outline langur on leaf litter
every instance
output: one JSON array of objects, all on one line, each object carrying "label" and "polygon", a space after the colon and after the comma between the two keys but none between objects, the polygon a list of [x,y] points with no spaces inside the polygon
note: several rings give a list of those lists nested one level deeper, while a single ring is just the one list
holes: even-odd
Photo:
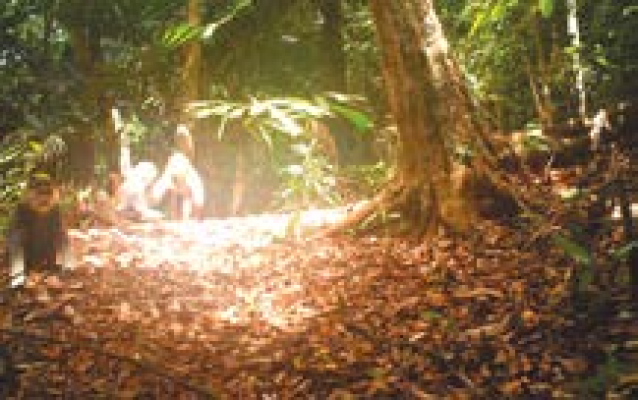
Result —
[{"label": "langur on leaf litter", "polygon": [[176,130],[174,150],[170,156],[162,174],[151,189],[151,197],[154,201],[159,202],[166,198],[168,204],[170,218],[185,220],[202,217],[203,208],[205,200],[204,188],[202,179],[191,160],[194,148],[190,132],[185,126],[179,125]]},{"label": "langur on leaf litter", "polygon": [[163,218],[163,213],[150,207],[150,189],[158,173],[157,167],[151,161],[142,161],[133,165],[131,159],[130,140],[126,131],[122,118],[118,109],[114,108],[112,111],[112,116],[116,132],[120,133],[120,175],[119,180],[112,191],[115,198],[116,210],[122,217],[135,221],[155,221]]},{"label": "langur on leaf litter", "polygon": [[30,180],[23,197],[16,209],[7,232],[7,244],[11,268],[11,287],[18,287],[23,285],[28,274],[34,271],[58,271],[64,269],[72,269],[74,265],[70,249],[67,231],[62,219],[59,189],[47,174],[36,174]]}]

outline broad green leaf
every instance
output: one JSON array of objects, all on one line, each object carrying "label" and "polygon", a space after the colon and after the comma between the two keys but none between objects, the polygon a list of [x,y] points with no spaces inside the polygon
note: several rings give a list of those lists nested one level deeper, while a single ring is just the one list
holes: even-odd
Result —
[{"label": "broad green leaf", "polygon": [[299,136],[303,131],[303,130],[296,121],[284,112],[275,107],[269,106],[270,115],[277,123],[275,126],[285,133],[289,134],[292,136]]},{"label": "broad green leaf", "polygon": [[431,310],[429,310],[421,313],[421,315],[422,319],[427,320],[431,320],[442,319],[444,316],[440,312]]},{"label": "broad green leaf", "polygon": [[367,131],[372,128],[373,122],[371,118],[366,114],[358,110],[338,104],[330,103],[330,108],[350,122],[359,132]]},{"label": "broad green leaf", "polygon": [[29,141],[29,146],[31,151],[38,153],[42,151],[42,144],[36,141]]},{"label": "broad green leaf", "polygon": [[632,251],[638,251],[638,241],[633,241],[624,245],[617,249],[615,249],[611,252],[611,256],[617,259],[621,260],[625,260],[628,258]]},{"label": "broad green leaf", "polygon": [[594,277],[593,271],[592,270],[591,265],[586,266],[582,271],[581,270],[578,276],[578,287],[580,291],[583,291],[590,287],[593,281]]},{"label": "broad green leaf", "polygon": [[501,1],[495,5],[492,9],[490,15],[490,20],[493,21],[498,21],[502,19],[505,15],[506,8],[507,4],[507,1]]},{"label": "broad green leaf", "polygon": [[541,13],[543,17],[548,18],[552,15],[554,6],[554,1],[552,0],[539,0],[539,6]]},{"label": "broad green leaf", "polygon": [[488,16],[488,10],[483,10],[476,16],[473,23],[469,33],[468,36],[470,37],[474,35],[483,25],[485,23]]},{"label": "broad green leaf", "polygon": [[162,44],[168,47],[175,47],[179,46],[192,39],[200,35],[202,30],[200,27],[196,27],[189,24],[181,24],[167,29],[162,38]]},{"label": "broad green leaf", "polygon": [[588,265],[592,262],[590,250],[578,243],[572,239],[558,233],[554,235],[553,234],[552,239],[556,245],[574,260],[582,264]]},{"label": "broad green leaf", "polygon": [[249,110],[249,115],[252,116],[260,115],[267,111],[268,107],[266,102],[259,101],[255,99],[251,99],[251,104]]}]

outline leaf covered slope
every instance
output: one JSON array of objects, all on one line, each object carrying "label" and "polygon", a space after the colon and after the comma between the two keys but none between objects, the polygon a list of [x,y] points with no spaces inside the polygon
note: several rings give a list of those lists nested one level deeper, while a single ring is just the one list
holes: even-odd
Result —
[{"label": "leaf covered slope", "polygon": [[515,233],[493,226],[483,226],[480,241],[471,245],[443,236],[427,243],[411,243],[403,239],[377,238],[326,238],[307,241],[270,241],[274,220],[257,218],[185,224],[139,225],[125,231],[98,229],[72,232],[80,268],[61,276],[33,276],[27,288],[2,302],[0,345],[9,351],[15,371],[5,379],[21,398],[154,398],[163,399],[218,398],[496,398],[559,395],[559,387],[575,375],[591,373],[601,353],[598,344],[602,330],[567,316],[569,266],[560,254],[523,251]]}]

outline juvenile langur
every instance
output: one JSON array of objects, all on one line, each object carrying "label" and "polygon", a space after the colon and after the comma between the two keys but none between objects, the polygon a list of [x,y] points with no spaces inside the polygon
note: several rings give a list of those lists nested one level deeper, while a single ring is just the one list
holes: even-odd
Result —
[{"label": "juvenile langur", "polygon": [[151,193],[152,199],[157,202],[167,199],[170,218],[184,220],[196,218],[201,218],[205,199],[203,182],[198,172],[193,165],[190,158],[193,153],[193,146],[191,134],[185,126],[180,125],[177,129],[175,140],[175,149],[169,158],[163,173],[153,186]]},{"label": "juvenile langur", "polygon": [[11,268],[11,287],[18,287],[25,283],[26,275],[33,271],[53,271],[65,268],[73,268],[73,262],[69,248],[67,232],[63,222],[59,203],[60,197],[58,187],[52,182],[51,178],[45,175],[36,175],[29,181],[25,194],[16,209],[7,232],[7,244]]},{"label": "juvenile langur", "polygon": [[162,219],[163,215],[161,212],[150,207],[150,193],[151,185],[155,179],[158,173],[157,168],[154,163],[147,161],[143,161],[133,165],[131,161],[130,141],[127,134],[118,109],[112,109],[112,116],[114,123],[116,132],[120,133],[120,171],[119,182],[112,190],[116,205],[116,209],[124,218],[139,221],[152,221]]}]

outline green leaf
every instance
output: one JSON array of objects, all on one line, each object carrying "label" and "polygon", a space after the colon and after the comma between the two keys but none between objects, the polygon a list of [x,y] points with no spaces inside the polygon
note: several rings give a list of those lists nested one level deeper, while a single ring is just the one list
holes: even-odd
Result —
[{"label": "green leaf", "polygon": [[484,10],[477,14],[477,15],[475,19],[474,20],[469,33],[468,36],[473,36],[483,25],[486,21],[488,16],[488,10]]},{"label": "green leaf", "polygon": [[445,316],[439,312],[437,311],[429,310],[421,313],[421,315],[422,319],[427,320],[436,320],[441,319]]},{"label": "green leaf", "polygon": [[632,241],[618,248],[611,251],[611,256],[616,259],[621,260],[625,260],[628,258],[632,251],[638,251],[638,241]]},{"label": "green leaf", "polygon": [[554,6],[554,4],[553,0],[539,0],[539,6],[541,13],[543,17],[548,18],[552,15]]},{"label": "green leaf", "polygon": [[303,131],[299,124],[285,112],[271,105],[267,108],[269,109],[271,118],[274,120],[275,124],[273,124],[276,128],[289,135],[294,137],[300,135]]},{"label": "green leaf", "polygon": [[636,6],[630,6],[624,9],[623,11],[623,15],[626,16],[627,16],[633,13],[638,13],[638,5],[634,5]]},{"label": "green leaf", "polygon": [[553,234],[552,239],[556,245],[574,260],[579,263],[587,265],[591,264],[592,260],[591,255],[589,249],[580,244],[576,242],[572,239],[558,233],[554,235]]},{"label": "green leaf", "polygon": [[504,18],[506,9],[507,3],[506,1],[501,1],[494,6],[491,11],[490,20],[493,21],[499,21]]},{"label": "green leaf", "polygon": [[347,107],[339,104],[331,103],[330,108],[336,113],[340,115],[351,123],[357,130],[362,132],[367,131],[372,128],[373,124],[372,119],[366,114],[360,111],[353,108]]},{"label": "green leaf", "polygon": [[181,24],[167,29],[162,38],[162,44],[167,47],[177,47],[199,36],[202,32],[202,28],[193,26],[189,24]]}]

